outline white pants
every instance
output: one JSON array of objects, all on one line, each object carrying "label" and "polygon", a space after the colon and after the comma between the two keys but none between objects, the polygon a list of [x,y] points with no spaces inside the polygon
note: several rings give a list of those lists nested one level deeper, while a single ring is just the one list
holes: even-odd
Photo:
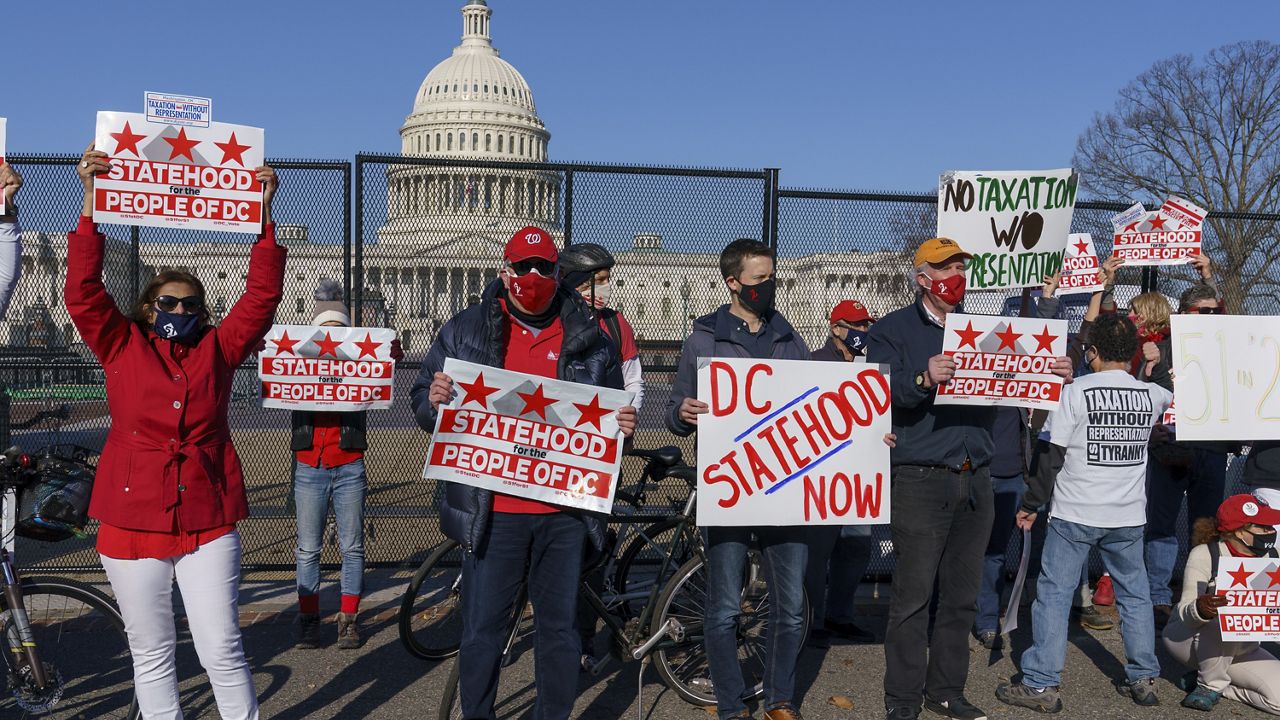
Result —
[{"label": "white pants", "polygon": [[183,601],[194,646],[209,679],[222,720],[258,720],[258,704],[252,678],[242,649],[238,605],[241,546],[239,534],[234,531],[202,546],[190,554],[164,559],[125,560],[100,557],[123,615],[134,666],[135,691],[144,720],[181,720],[175,659],[176,639],[172,595],[175,576]]},{"label": "white pants", "polygon": [[1224,642],[1216,621],[1205,624],[1198,632],[1192,633],[1180,623],[1174,622],[1165,628],[1164,643],[1169,654],[1185,666],[1198,671],[1197,682],[1229,699],[1241,702],[1268,713],[1280,716],[1280,661],[1255,642]]}]

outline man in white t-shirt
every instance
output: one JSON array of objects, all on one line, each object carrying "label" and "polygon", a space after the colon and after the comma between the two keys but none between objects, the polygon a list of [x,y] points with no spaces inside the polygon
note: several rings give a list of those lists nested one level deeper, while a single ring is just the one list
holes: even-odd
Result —
[{"label": "man in white t-shirt", "polygon": [[1097,547],[1115,586],[1126,653],[1126,683],[1119,689],[1139,705],[1158,705],[1154,681],[1161,671],[1155,653],[1155,632],[1144,558],[1147,448],[1151,430],[1172,402],[1172,393],[1157,385],[1136,379],[1129,372],[1130,361],[1138,351],[1137,329],[1128,318],[1113,315],[1102,317],[1094,324],[1085,356],[1093,372],[1065,387],[1059,408],[1048,421],[1050,446],[1032,477],[1016,520],[1020,528],[1030,529],[1039,508],[1051,497],[1050,518],[1042,558],[1042,570],[1032,611],[1034,644],[1022,656],[1023,682],[1001,684],[995,693],[1002,702],[1052,714],[1063,709],[1058,687],[1065,660],[1072,597],[1091,548]]}]

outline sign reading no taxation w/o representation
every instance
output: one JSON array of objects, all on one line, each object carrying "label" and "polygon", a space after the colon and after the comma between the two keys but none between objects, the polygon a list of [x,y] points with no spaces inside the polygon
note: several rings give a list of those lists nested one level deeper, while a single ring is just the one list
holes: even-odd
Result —
[{"label": "sign reading no taxation w/o representation", "polygon": [[1057,170],[989,172],[957,171],[944,173],[940,178],[938,202],[938,235],[956,240],[973,258],[969,261],[967,279],[969,287],[975,289],[996,289],[1040,286],[1045,276],[1057,272],[1061,266],[1074,208],[1078,177],[1070,168]]},{"label": "sign reading no taxation w/o representation", "polygon": [[935,400],[937,404],[1000,405],[1055,410],[1058,406],[1064,379],[1052,373],[1053,363],[1066,352],[1067,323],[1063,320],[1005,317],[949,313],[946,320],[943,352],[955,360],[957,367],[954,378],[938,387]]},{"label": "sign reading no taxation w/o representation", "polygon": [[388,408],[392,405],[395,373],[390,348],[396,331],[382,328],[274,325],[266,337],[266,347],[259,355],[258,363],[263,407],[311,411],[345,412]]},{"label": "sign reading no taxation w/o representation", "polygon": [[259,128],[211,122],[208,128],[158,124],[137,113],[98,112],[95,148],[107,153],[113,170],[96,178],[93,220],[99,223],[252,233],[260,233],[262,217],[262,187],[255,177],[255,169],[264,163],[264,132]]},{"label": "sign reading no taxation w/o representation", "polygon": [[1177,407],[1177,435],[1179,440],[1216,440],[1235,441],[1280,439],[1280,316],[1249,316],[1176,314],[1170,318],[1174,382]]},{"label": "sign reading no taxation w/o representation", "polygon": [[697,452],[698,480],[697,519],[699,526],[769,526],[873,524],[890,522],[889,450],[882,438],[891,431],[890,396],[886,365],[776,360],[698,358],[698,398],[710,405],[710,412],[699,418]]},{"label": "sign reading no taxation w/o representation", "polygon": [[1139,266],[1185,264],[1192,257],[1201,253],[1202,227],[1207,211],[1182,198],[1170,197],[1157,211],[1149,212],[1139,203],[1112,218],[1114,230],[1113,255],[1124,259],[1126,264]]},{"label": "sign reading no taxation w/o representation", "polygon": [[1098,292],[1104,290],[1101,275],[1101,268],[1095,245],[1090,234],[1086,233],[1069,234],[1058,288],[1055,294],[1059,296],[1074,294]]},{"label": "sign reading no taxation w/o representation", "polygon": [[603,513],[610,513],[621,461],[622,436],[617,423],[617,410],[631,404],[635,393],[568,382],[451,359],[446,360],[443,370],[453,381],[456,393],[451,402],[440,406],[423,477],[465,484],[523,498]]},{"label": "sign reading no taxation w/o representation", "polygon": [[[1224,553],[1220,558],[1216,587],[1218,595],[1226,595],[1228,604],[1218,609],[1218,618],[1223,642],[1280,642],[1280,560],[1273,558],[1237,558]],[[1249,504],[1244,506],[1247,513]]]}]

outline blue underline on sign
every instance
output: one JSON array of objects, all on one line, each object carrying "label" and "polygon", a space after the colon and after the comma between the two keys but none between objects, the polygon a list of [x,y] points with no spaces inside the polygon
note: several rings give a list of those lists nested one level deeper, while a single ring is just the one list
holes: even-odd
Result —
[{"label": "blue underline on sign", "polygon": [[817,391],[820,387],[814,386],[803,393],[777,410],[761,419],[746,430],[734,438],[734,442],[738,442],[758,428],[798,403],[808,396]]},{"label": "blue underline on sign", "polygon": [[848,440],[837,446],[826,454],[818,458],[799,470],[778,482],[764,492],[766,494],[771,494],[785,485],[793,479],[807,472],[852,444],[852,440]]}]

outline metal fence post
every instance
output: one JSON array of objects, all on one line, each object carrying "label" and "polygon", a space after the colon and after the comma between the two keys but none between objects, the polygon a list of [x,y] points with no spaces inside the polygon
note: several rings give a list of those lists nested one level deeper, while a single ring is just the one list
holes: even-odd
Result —
[{"label": "metal fence post", "polygon": [[778,251],[779,211],[780,198],[779,194],[780,184],[780,168],[775,168],[767,169],[770,201],[768,211],[769,224],[767,228],[767,242],[776,255]]},{"label": "metal fence post", "polygon": [[573,196],[573,185],[574,171],[571,169],[565,172],[564,200],[565,208],[564,221],[563,225],[564,229],[564,237],[563,244],[566,248],[572,243]]},{"label": "metal fence post", "polygon": [[137,303],[142,288],[140,264],[140,226],[131,226],[131,237],[130,277],[129,286],[131,289],[130,305]]},{"label": "metal fence post", "polygon": [[354,229],[350,236],[349,244],[354,263],[353,274],[347,275],[352,293],[351,297],[356,322],[363,324],[364,279],[363,274],[363,233],[364,211],[363,184],[364,158],[362,154],[356,154],[354,169],[354,188],[355,198]]},{"label": "metal fence post", "polygon": [[343,253],[344,297],[350,302],[352,298],[353,287],[352,276],[352,229],[351,206],[352,180],[351,163],[345,163],[342,170],[343,176],[343,224],[345,236]]}]

